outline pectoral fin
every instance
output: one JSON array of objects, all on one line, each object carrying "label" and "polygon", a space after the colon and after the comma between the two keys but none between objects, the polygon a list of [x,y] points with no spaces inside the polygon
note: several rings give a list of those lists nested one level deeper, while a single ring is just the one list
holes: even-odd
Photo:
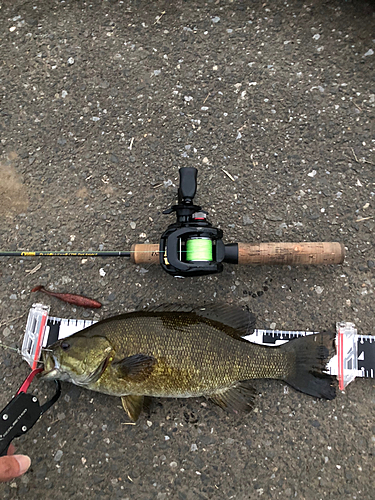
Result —
[{"label": "pectoral fin", "polygon": [[250,412],[253,408],[256,392],[247,380],[242,382],[239,382],[234,386],[216,393],[210,395],[209,398],[217,405],[224,409],[230,409],[236,412]]},{"label": "pectoral fin", "polygon": [[142,410],[144,401],[144,396],[129,395],[121,397],[123,407],[125,411],[129,417],[133,422],[136,422]]},{"label": "pectoral fin", "polygon": [[134,381],[140,382],[148,378],[152,372],[154,366],[157,360],[152,356],[141,354],[137,354],[132,356],[131,356],[115,362],[112,365],[117,371],[119,378],[126,379],[130,379]]}]

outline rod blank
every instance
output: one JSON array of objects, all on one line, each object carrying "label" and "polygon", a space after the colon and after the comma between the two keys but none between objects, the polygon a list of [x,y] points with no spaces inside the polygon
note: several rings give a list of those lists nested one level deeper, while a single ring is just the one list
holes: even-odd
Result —
[{"label": "rod blank", "polygon": [[95,252],[77,251],[78,252],[67,251],[8,251],[10,252],[4,251],[0,253],[0,257],[121,257],[130,258],[130,251],[99,251]]}]

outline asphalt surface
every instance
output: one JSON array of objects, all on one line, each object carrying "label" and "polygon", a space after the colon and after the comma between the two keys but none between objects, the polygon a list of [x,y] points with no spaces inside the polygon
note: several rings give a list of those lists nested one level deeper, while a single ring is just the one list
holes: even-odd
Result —
[{"label": "asphalt surface", "polygon": [[[175,202],[179,167],[192,166],[199,168],[197,202],[209,211],[211,223],[222,228],[226,242],[279,241],[339,241],[345,244],[347,256],[344,265],[323,267],[243,267],[226,265],[222,275],[176,280],[155,266],[137,266],[120,259],[0,259],[0,339],[9,346],[20,347],[28,310],[36,300],[51,305],[52,315],[68,318],[102,318],[154,303],[230,303],[248,307],[257,315],[257,327],[317,330],[334,328],[335,321],[353,321],[362,334],[373,334],[375,269],[374,234],[374,109],[374,4],[357,1],[192,1],[28,2],[16,0],[0,2],[0,174],[0,248],[12,250],[129,249],[132,242],[155,242],[173,218],[161,212]],[[16,444],[18,452],[30,454],[33,466],[24,477],[0,486],[2,499],[71,498],[161,500],[277,498],[320,499],[374,499],[374,380],[358,378],[331,402],[316,400],[275,381],[256,381],[259,395],[254,413],[234,416],[203,400],[156,400],[135,426],[129,425],[119,400],[64,384],[61,400]],[[1,390],[0,407],[5,406],[29,371],[17,353],[4,349],[0,351]],[[29,290],[40,283],[55,291],[84,294],[104,303],[99,312],[82,310]],[[41,400],[52,393],[51,383],[35,383],[32,387]],[[40,262],[40,270],[29,273]]]}]

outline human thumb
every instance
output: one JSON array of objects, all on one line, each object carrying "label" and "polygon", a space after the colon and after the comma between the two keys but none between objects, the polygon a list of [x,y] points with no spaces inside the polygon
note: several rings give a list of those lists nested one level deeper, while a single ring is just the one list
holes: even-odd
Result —
[{"label": "human thumb", "polygon": [[30,466],[31,460],[28,456],[24,455],[11,455],[11,456],[0,457],[0,482],[4,482],[8,481],[25,473]]}]

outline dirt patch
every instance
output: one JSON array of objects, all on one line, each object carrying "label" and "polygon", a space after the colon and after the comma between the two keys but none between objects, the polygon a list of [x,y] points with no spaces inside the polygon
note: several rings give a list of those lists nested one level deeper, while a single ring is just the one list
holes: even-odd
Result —
[{"label": "dirt patch", "polygon": [[79,201],[79,199],[83,200],[87,198],[88,194],[88,191],[86,187],[84,187],[80,189],[76,192],[76,197]]},{"label": "dirt patch", "polygon": [[26,211],[28,207],[28,197],[22,179],[13,166],[4,162],[0,162],[0,216],[11,216],[17,213],[21,213]]}]

